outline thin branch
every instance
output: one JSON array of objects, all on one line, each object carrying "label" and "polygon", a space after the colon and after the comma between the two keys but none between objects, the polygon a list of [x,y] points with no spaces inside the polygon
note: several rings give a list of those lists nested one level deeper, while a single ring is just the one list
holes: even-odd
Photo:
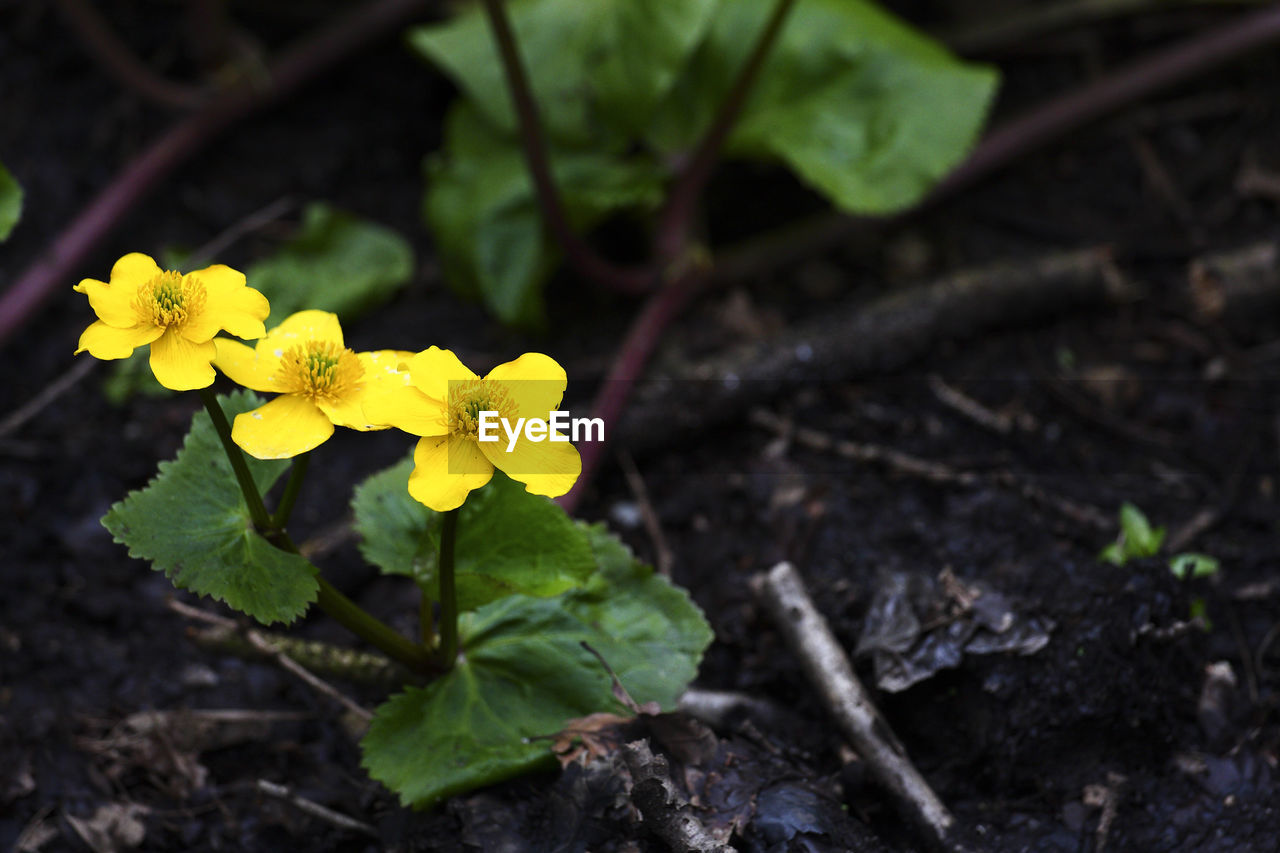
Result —
[{"label": "thin branch", "polygon": [[340,829],[377,839],[381,837],[375,827],[328,808],[299,795],[289,787],[258,778],[255,787],[259,792],[285,801],[304,813],[328,823]]},{"label": "thin branch", "polygon": [[611,289],[628,293],[645,293],[653,288],[656,277],[649,269],[626,268],[615,265],[601,257],[578,235],[569,222],[553,176],[546,143],[538,111],[505,7],[505,0],[482,0],[494,36],[518,120],[520,138],[528,170],[533,181],[537,203],[544,222],[571,265],[582,276]]},{"label": "thin branch", "polygon": [[199,87],[173,82],[155,73],[132,52],[94,5],[86,0],[56,0],[56,4],[65,19],[82,41],[84,46],[105,70],[125,86],[148,100],[169,108],[187,109],[197,106],[208,94]]},{"label": "thin branch", "polygon": [[169,609],[188,618],[205,623],[226,631],[233,631],[241,635],[252,648],[298,678],[318,693],[328,697],[366,724],[372,719],[372,714],[302,665],[264,635],[254,629],[242,627],[233,620],[190,606],[171,598],[167,603]]},{"label": "thin branch", "polygon": [[271,69],[265,86],[259,81],[244,81],[211,99],[195,113],[179,121],[128,164],[22,274],[0,299],[0,346],[7,342],[13,333],[60,288],[69,288],[72,276],[89,255],[168,174],[226,130],[252,114],[288,96],[339,61],[433,7],[432,0],[380,0],[347,13],[286,50]]},{"label": "thin branch", "polygon": [[868,693],[857,678],[848,657],[815,606],[798,574],[790,564],[783,562],[769,572],[752,577],[751,585],[761,603],[773,618],[788,646],[800,661],[803,671],[816,688],[841,730],[884,790],[891,794],[903,815],[928,842],[944,849],[955,820],[907,756],[903,747],[873,704]]}]

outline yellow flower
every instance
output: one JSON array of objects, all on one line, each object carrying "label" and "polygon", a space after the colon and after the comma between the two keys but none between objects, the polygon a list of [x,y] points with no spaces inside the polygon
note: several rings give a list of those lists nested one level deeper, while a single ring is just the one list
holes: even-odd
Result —
[{"label": "yellow flower", "polygon": [[[488,483],[495,467],[526,485],[528,492],[554,497],[568,493],[582,471],[579,454],[563,435],[550,430],[540,441],[518,426],[520,419],[547,419],[560,403],[567,383],[565,371],[549,356],[530,352],[496,367],[482,379],[465,367],[451,351],[432,347],[416,355],[408,362],[409,384],[389,384],[368,398],[365,409],[369,421],[388,424],[422,437],[414,451],[415,467],[409,481],[408,491],[418,501],[439,512],[459,508],[471,491]],[[488,432],[497,441],[479,441],[482,412],[496,412],[487,420],[507,423]]]},{"label": "yellow flower", "polygon": [[210,363],[215,356],[214,337],[221,329],[244,339],[260,338],[265,332],[263,323],[269,312],[268,302],[260,292],[246,286],[244,274],[219,264],[186,274],[161,270],[152,258],[142,253],[131,253],[119,259],[112,268],[109,283],[84,278],[74,289],[87,295],[98,318],[80,337],[76,354],[87,350],[94,357],[106,360],[126,358],[139,346],[150,344],[150,365],[159,383],[173,390],[191,390],[210,386],[216,375]]},{"label": "yellow flower", "polygon": [[336,314],[309,309],[292,315],[257,342],[255,349],[228,339],[217,338],[215,365],[236,383],[256,391],[273,392],[281,395],[257,409],[236,416],[231,437],[244,450],[258,459],[290,458],[318,447],[333,434],[335,425],[363,431],[387,428],[366,421],[362,405],[368,391],[383,384],[404,385],[409,377],[396,369],[413,356],[409,352],[390,351],[356,353],[345,347],[342,331]]}]

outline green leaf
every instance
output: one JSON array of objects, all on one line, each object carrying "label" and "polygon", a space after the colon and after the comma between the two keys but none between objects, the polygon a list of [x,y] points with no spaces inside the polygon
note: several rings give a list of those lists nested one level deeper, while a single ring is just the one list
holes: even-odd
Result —
[{"label": "green leaf", "polygon": [[[551,0],[513,0],[506,5],[520,53],[546,130],[553,140],[580,145],[639,133],[702,37],[719,2],[715,0]],[[483,10],[475,6],[448,22],[411,31],[410,44],[449,74],[494,125],[513,135],[516,122],[501,62]]]},{"label": "green leaf", "polygon": [[21,216],[24,195],[21,187],[13,176],[4,165],[0,163],[0,242],[6,241]]},{"label": "green leaf", "polygon": [[1153,528],[1144,513],[1134,504],[1125,501],[1120,510],[1121,535],[1124,553],[1127,558],[1142,558],[1155,556],[1158,552],[1166,534],[1165,527]]},{"label": "green leaf", "polygon": [[334,312],[345,320],[386,300],[413,275],[413,252],[408,243],[395,231],[318,202],[305,208],[301,231],[272,257],[253,264],[247,271],[248,283],[266,296],[272,305],[266,325],[270,329],[297,311],[309,308]]},{"label": "green leaf", "polygon": [[[471,105],[459,101],[447,116],[444,150],[428,160],[424,216],[435,237],[444,274],[451,285],[461,293],[480,297],[504,323],[535,327],[544,321],[541,290],[559,256],[544,230],[521,149],[515,137],[502,135],[486,122]],[[652,208],[660,202],[665,171],[645,159],[594,151],[554,148],[550,153],[553,171],[567,216],[576,229],[587,229],[612,212],[628,208]]]},{"label": "green leaf", "polygon": [[[165,573],[177,587],[218,599],[266,624],[294,621],[317,596],[316,568],[300,556],[277,549],[253,530],[247,506],[208,413],[201,411],[196,416],[176,460],[160,463],[158,475],[142,490],[134,491],[111,508],[101,521],[118,542],[127,545],[131,556],[151,561],[154,569]],[[257,460],[246,458],[259,491],[265,493],[289,466],[286,460]],[[264,403],[262,399],[243,390],[219,399],[229,420]]]},{"label": "green leaf", "polygon": [[460,636],[465,651],[455,669],[424,688],[409,688],[380,707],[362,744],[364,765],[371,775],[399,794],[403,803],[426,808],[454,794],[502,780],[551,763],[550,740],[570,719],[618,707],[608,674],[581,644],[585,640],[605,658],[635,700],[671,706],[694,674],[712,633],[698,610],[684,594],[637,562],[601,528],[585,528],[601,567],[593,587],[548,600],[515,595],[487,605],[460,620]]},{"label": "green leaf", "polygon": [[[552,500],[526,491],[524,486],[496,470],[489,485],[471,495],[460,509],[455,554],[455,577],[459,609],[470,610],[507,595],[552,596],[583,585],[594,571],[596,564],[588,537]],[[369,478],[356,489],[352,503],[363,556],[387,573],[411,576],[432,600],[438,600],[438,563],[440,515],[414,500],[406,490],[414,460],[410,458]]]},{"label": "green leaf", "polygon": [[1194,552],[1185,552],[1174,556],[1169,563],[1169,567],[1172,574],[1179,579],[1208,577],[1217,573],[1221,567],[1218,559],[1206,554]]},{"label": "green leaf", "polygon": [[[888,213],[914,204],[969,151],[976,139],[998,83],[995,70],[959,61],[939,45],[872,4],[858,0],[806,0],[794,6],[726,145],[729,156],[784,161],[803,179],[839,207],[853,213]],[[650,125],[649,140],[665,151],[688,150],[707,128],[744,63],[774,5],[774,0],[737,0],[721,3],[709,33]]]}]

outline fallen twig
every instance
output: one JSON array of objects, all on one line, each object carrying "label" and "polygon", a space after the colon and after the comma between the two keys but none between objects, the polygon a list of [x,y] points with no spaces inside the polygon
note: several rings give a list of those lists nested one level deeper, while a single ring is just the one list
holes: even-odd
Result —
[{"label": "fallen twig", "polygon": [[73,366],[44,388],[41,392],[0,421],[0,438],[7,437],[62,396],[90,373],[99,362],[92,359],[83,359],[76,362]]},{"label": "fallen twig", "polygon": [[212,626],[212,630],[197,634],[193,638],[198,644],[243,656],[247,651],[250,657],[265,657],[300,679],[317,692],[334,700],[350,713],[364,723],[372,719],[372,714],[295,660],[294,654],[321,669],[353,681],[402,684],[413,680],[411,675],[405,674],[398,679],[393,675],[395,664],[384,658],[289,637],[273,636],[240,625],[234,621],[171,599],[167,602],[169,609],[187,618]]},{"label": "fallen twig", "polygon": [[770,613],[791,650],[799,658],[803,670],[819,692],[826,706],[873,776],[890,795],[908,822],[930,843],[945,849],[950,847],[949,836],[955,820],[907,757],[904,749],[881,716],[855,674],[848,658],[810,598],[799,575],[789,563],[782,562],[767,573],[752,577],[751,585],[762,605]]},{"label": "fallen twig", "polygon": [[640,740],[623,746],[622,755],[633,781],[631,798],[643,817],[645,825],[672,850],[684,853],[736,853],[735,849],[716,840],[694,814],[691,806],[670,781],[668,765],[664,756],[653,754],[647,741]]},{"label": "fallen twig", "polygon": [[655,555],[655,567],[658,573],[665,577],[670,577],[673,560],[672,551],[668,545],[659,519],[650,499],[644,481],[631,456],[625,452],[620,452],[618,456],[621,468],[640,510],[643,523],[654,547]]},{"label": "fallen twig", "polygon": [[374,838],[380,838],[378,832],[372,825],[362,822],[302,797],[288,787],[262,779],[257,779],[255,786],[258,791],[286,802],[303,812],[339,828]]},{"label": "fallen twig", "polygon": [[827,452],[862,463],[882,464],[896,473],[934,483],[972,488],[983,484],[1005,488],[1042,507],[1053,511],[1083,528],[1092,531],[1112,532],[1115,528],[1115,522],[1099,509],[1052,493],[1009,470],[986,473],[957,470],[943,463],[924,459],[884,446],[836,439],[815,429],[795,426],[772,413],[757,409],[750,414],[752,424],[787,437],[812,450]]},{"label": "fallen twig", "polygon": [[[939,340],[970,338],[990,329],[1035,319],[1056,316],[1076,308],[1128,301],[1135,297],[1135,288],[1123,279],[1106,248],[1091,248],[959,271],[922,286],[893,292],[870,303],[854,302],[825,311],[821,317],[795,325],[773,339],[744,345],[711,360],[687,367],[663,383],[647,383],[638,391],[633,407],[614,429],[614,440],[636,453],[741,417],[747,409],[803,382],[809,384],[841,382],[902,367],[928,352]],[[601,394],[618,392],[612,374]]]}]

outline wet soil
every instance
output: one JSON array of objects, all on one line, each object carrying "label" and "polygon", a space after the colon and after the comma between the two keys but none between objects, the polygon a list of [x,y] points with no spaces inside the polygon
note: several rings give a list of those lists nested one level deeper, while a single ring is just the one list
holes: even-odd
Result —
[{"label": "wet soil", "polygon": [[[1052,623],[1048,643],[1032,654],[969,655],[902,692],[878,695],[885,716],[960,825],[960,837],[975,850],[1275,851],[1280,820],[1280,539],[1277,535],[1279,316],[1260,314],[1218,323],[1193,314],[1184,298],[1187,263],[1199,254],[1280,235],[1280,199],[1239,191],[1235,178],[1249,162],[1276,170],[1278,58],[1260,55],[1076,135],[928,214],[794,266],[702,298],[673,331],[658,363],[683,364],[745,339],[766,341],[786,325],[956,268],[1106,243],[1146,295],[1130,304],[938,344],[927,358],[894,373],[845,383],[802,382],[757,406],[788,422],[982,476],[968,485],[930,481],[812,448],[743,418],[636,457],[673,563],[673,578],[689,589],[717,632],[697,686],[742,692],[772,705],[769,715],[744,714],[717,730],[760,814],[738,846],[752,850],[914,849],[914,843],[850,754],[747,586],[752,574],[791,559],[845,646],[856,649],[876,596],[895,575],[939,584],[933,628],[957,618],[967,588],[1007,595],[1015,613]],[[177,449],[195,404],[190,398],[135,398],[115,408],[98,391],[101,367],[0,442],[0,847],[84,850],[76,824],[120,808],[115,837],[146,849],[663,850],[627,813],[615,776],[598,768],[524,778],[414,815],[366,778],[338,708],[275,667],[201,650],[186,640],[189,623],[166,607],[170,584],[112,543],[97,519]],[[397,301],[349,330],[356,347],[450,345],[478,364],[537,347],[566,363],[579,404],[601,373],[633,306],[567,279],[551,286],[552,334],[531,338],[505,331],[435,280],[429,239],[418,221],[420,157],[435,145],[449,87],[389,42],[210,147],[125,222],[82,274],[101,275],[122,252],[199,243],[279,198],[324,199],[400,229],[416,246],[420,272]],[[0,102],[23,121],[0,122],[0,155],[29,193],[24,221],[0,252],[0,280],[11,281],[98,188],[169,119],[96,71],[46,3],[0,6]],[[1094,25],[998,55],[1008,79],[997,113],[1003,117],[1172,37],[1212,23],[1216,15],[1179,13]],[[88,310],[68,288],[7,347],[0,369],[0,416],[13,412],[66,372]],[[326,536],[341,526],[350,485],[405,451],[397,437],[337,435],[298,508],[298,538]],[[1161,556],[1111,567],[1096,558],[1115,533],[1061,507],[1086,507],[1111,520],[1125,500],[1187,540],[1185,547],[1220,559],[1216,576],[1180,582]],[[712,208],[733,216],[722,232],[736,238],[785,209],[800,215],[816,203],[783,177],[739,167],[716,182]],[[120,725],[140,711],[236,709],[254,713],[190,754],[165,734],[124,742]],[[411,591],[372,572],[343,540],[323,560],[335,583],[395,624],[410,627],[416,605]],[[582,505],[581,516],[609,520],[643,557],[658,556],[627,481],[611,462]],[[165,5],[126,1],[106,7],[145,57],[182,71],[181,46],[165,40]],[[376,838],[307,815],[259,789],[272,781],[374,828]],[[291,216],[236,243],[221,260],[242,266],[279,243]],[[306,22],[287,10],[249,23],[269,45]],[[946,401],[945,387],[963,393],[1008,430]],[[299,632],[345,643],[338,630],[312,617]],[[377,692],[343,686],[369,706]]]}]

